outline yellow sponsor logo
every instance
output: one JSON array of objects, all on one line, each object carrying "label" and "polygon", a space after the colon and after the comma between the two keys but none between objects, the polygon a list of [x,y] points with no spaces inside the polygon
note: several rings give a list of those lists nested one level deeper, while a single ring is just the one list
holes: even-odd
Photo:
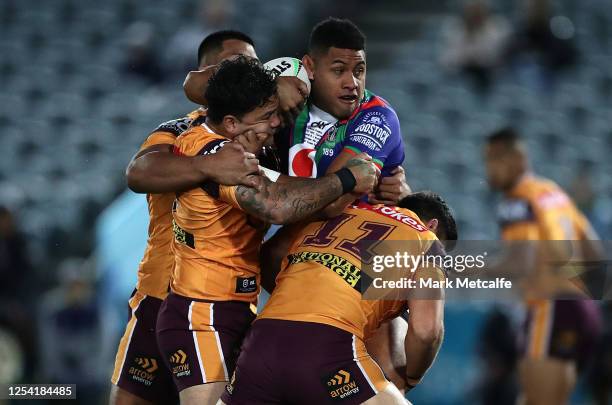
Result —
[{"label": "yellow sponsor logo", "polygon": [[335,400],[341,400],[346,398],[352,395],[359,393],[359,388],[355,380],[351,379],[351,375],[347,370],[341,369],[332,376],[328,378],[327,383],[328,391],[331,398]]},{"label": "yellow sponsor logo", "polygon": [[133,360],[139,367],[131,366],[128,372],[132,377],[133,380],[140,382],[146,385],[146,386],[150,386],[155,378],[154,372],[158,369],[158,364],[156,359],[150,358],[137,357]]},{"label": "yellow sponsor logo", "polygon": [[341,370],[336,374],[328,381],[328,385],[332,385],[347,384],[350,380],[350,373],[344,370]]},{"label": "yellow sponsor logo", "polygon": [[338,275],[353,288],[357,288],[357,285],[361,277],[361,270],[347,260],[339,256],[328,253],[310,252],[305,251],[289,255],[288,258],[288,264],[294,264],[308,262],[315,262],[324,266],[335,272]]},{"label": "yellow sponsor logo", "polygon": [[137,364],[142,367],[141,368],[150,373],[152,373],[158,369],[158,367],[157,360],[153,358],[145,358],[137,357],[135,360],[136,364]]},{"label": "yellow sponsor logo", "polygon": [[184,364],[186,360],[187,356],[185,352],[183,350],[179,349],[178,351],[171,355],[170,360],[171,363],[178,364]]},{"label": "yellow sponsor logo", "polygon": [[173,364],[172,369],[172,373],[177,377],[189,376],[191,374],[189,365],[190,364],[186,363],[187,358],[187,354],[181,349],[180,349],[174,353],[170,356],[170,363]]}]

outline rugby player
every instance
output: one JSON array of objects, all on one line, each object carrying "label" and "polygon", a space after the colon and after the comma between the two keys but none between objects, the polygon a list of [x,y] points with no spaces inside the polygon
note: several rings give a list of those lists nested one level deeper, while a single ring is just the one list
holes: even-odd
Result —
[{"label": "rugby player", "polygon": [[[182,404],[216,403],[233,370],[236,356],[243,338],[254,317],[254,309],[259,291],[259,248],[268,223],[282,224],[305,219],[346,193],[364,194],[372,190],[377,180],[377,169],[371,161],[354,158],[338,171],[317,179],[302,179],[286,178],[281,182],[275,182],[256,172],[257,186],[222,186],[214,182],[205,182],[199,187],[177,194],[173,217],[175,264],[172,276],[171,292],[161,305],[157,322],[157,340],[164,359],[172,373]],[[242,56],[222,62],[211,78],[206,93],[208,107],[205,122],[181,134],[175,142],[175,152],[187,156],[214,154],[235,137],[249,130],[271,136],[280,124],[275,78],[257,60]]]},{"label": "rugby player", "polygon": [[[207,180],[229,185],[238,184],[253,185],[253,178],[248,176],[258,169],[258,160],[239,143],[228,144],[216,154],[186,158],[171,153],[176,137],[191,126],[203,122],[206,110],[199,108],[184,117],[161,124],[148,137],[130,163],[126,171],[128,185],[133,191],[146,193],[150,219],[146,249],[138,270],[138,279],[136,288],[129,302],[129,320],[117,352],[113,374],[110,404],[139,404],[168,403],[177,395],[169,372],[160,357],[154,333],[158,309],[168,292],[174,256],[170,249],[172,238],[172,219],[171,208],[177,192],[189,189]],[[227,58],[238,55],[257,58],[251,38],[239,31],[218,31],[206,37],[198,48],[198,63],[200,68],[215,65]],[[258,143],[250,137],[246,141]]]},{"label": "rugby player", "polygon": [[[414,193],[400,201],[398,208],[361,202],[345,209],[341,215],[326,221],[309,223],[297,236],[278,276],[276,288],[246,337],[234,374],[219,403],[232,404],[333,404],[337,401],[346,404],[405,404],[406,400],[393,383],[388,381],[380,368],[367,352],[364,342],[383,322],[402,315],[409,309],[409,327],[403,342],[408,363],[401,371],[408,387],[414,387],[421,379],[434,360],[443,338],[443,291],[432,289],[428,299],[409,298],[404,291],[391,291],[385,300],[363,301],[359,284],[365,281],[361,269],[361,250],[356,248],[360,240],[407,241],[405,248],[409,254],[430,256],[443,254],[443,248],[437,239],[456,239],[457,234],[454,220],[443,200],[432,192]],[[423,265],[413,273],[415,278],[443,279],[443,272],[433,265]]]},{"label": "rugby player", "polygon": [[[382,179],[376,191],[368,196],[370,203],[395,204],[410,191],[406,183],[402,165],[404,158],[404,145],[399,120],[394,110],[388,102],[366,89],[367,64],[366,59],[366,40],[364,34],[351,21],[344,19],[328,18],[315,26],[310,35],[308,52],[302,59],[313,85],[309,101],[296,120],[295,125],[280,132],[275,138],[281,160],[282,171],[292,176],[317,177],[336,170],[357,153],[366,152],[382,170]],[[368,351],[385,366],[392,364],[401,365],[403,358],[390,358],[390,353],[399,351],[398,347],[388,350],[390,341],[396,347],[402,343],[393,336],[403,336],[406,332],[406,323],[402,318],[383,325],[379,333],[368,342]],[[262,250],[262,264],[267,270],[278,269],[280,258],[284,256],[292,239],[291,229],[283,229],[267,242]],[[395,368],[385,368],[385,373],[403,390],[403,379],[395,373]],[[272,279],[264,285],[273,287],[273,271],[267,271],[263,276]]]},{"label": "rugby player", "polygon": [[[568,402],[576,382],[577,369],[584,364],[599,333],[600,325],[598,306],[566,277],[560,277],[554,274],[554,267],[542,262],[548,260],[542,256],[544,247],[551,248],[556,256],[564,256],[567,252],[562,252],[567,240],[581,255],[601,250],[598,238],[585,216],[580,213],[567,194],[554,182],[536,176],[531,172],[525,147],[519,135],[510,127],[493,133],[488,137],[485,149],[485,158],[489,184],[494,189],[504,194],[498,209],[502,240],[511,241],[540,241],[539,245],[512,257],[517,269],[534,269],[534,274],[528,276],[526,295],[527,319],[524,332],[522,356],[519,366],[519,376],[522,389],[522,404],[531,405],[563,404]],[[522,258],[524,263],[516,263]]]}]

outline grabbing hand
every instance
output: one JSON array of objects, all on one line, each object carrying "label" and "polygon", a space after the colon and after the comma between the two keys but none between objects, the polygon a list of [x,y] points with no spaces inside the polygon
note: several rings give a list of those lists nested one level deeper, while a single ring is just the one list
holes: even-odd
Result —
[{"label": "grabbing hand", "polygon": [[259,172],[259,162],[255,154],[245,151],[245,148],[238,142],[229,142],[216,153],[204,156],[215,170],[209,170],[209,173],[214,173],[211,177],[213,181],[220,184],[227,185],[244,185],[250,187],[255,187],[258,183],[257,176],[252,175]]},{"label": "grabbing hand", "polygon": [[345,167],[349,169],[355,178],[356,184],[352,192],[357,195],[368,193],[373,190],[377,183],[380,172],[373,162],[370,156],[365,153],[361,153],[347,162]]},{"label": "grabbing hand", "polygon": [[277,91],[279,99],[279,108],[283,127],[292,126],[295,120],[303,108],[306,100],[309,95],[309,91],[307,85],[298,78],[290,76],[279,76],[277,80]]},{"label": "grabbing hand", "polygon": [[368,195],[368,200],[370,204],[376,204],[397,205],[400,200],[410,194],[411,190],[406,181],[405,172],[403,167],[399,166],[391,171],[392,176],[382,178],[375,190],[375,192]]}]

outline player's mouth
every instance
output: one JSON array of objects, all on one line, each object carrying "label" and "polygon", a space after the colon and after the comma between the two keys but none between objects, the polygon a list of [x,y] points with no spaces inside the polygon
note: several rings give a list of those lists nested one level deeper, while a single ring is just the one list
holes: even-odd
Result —
[{"label": "player's mouth", "polygon": [[358,99],[358,96],[356,95],[345,95],[339,97],[340,101],[347,104],[351,104],[355,103]]}]

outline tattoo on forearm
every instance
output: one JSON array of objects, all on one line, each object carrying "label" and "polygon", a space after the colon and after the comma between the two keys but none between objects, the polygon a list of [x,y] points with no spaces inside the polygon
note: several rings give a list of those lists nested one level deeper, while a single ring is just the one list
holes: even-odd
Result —
[{"label": "tattoo on forearm", "polygon": [[257,189],[238,185],[236,195],[241,207],[248,213],[268,222],[282,222],[297,221],[307,217],[327,205],[342,194],[342,187],[337,177],[333,176],[327,176],[314,181],[310,179],[301,179],[283,183],[273,183],[267,179],[263,180],[261,187]]}]

